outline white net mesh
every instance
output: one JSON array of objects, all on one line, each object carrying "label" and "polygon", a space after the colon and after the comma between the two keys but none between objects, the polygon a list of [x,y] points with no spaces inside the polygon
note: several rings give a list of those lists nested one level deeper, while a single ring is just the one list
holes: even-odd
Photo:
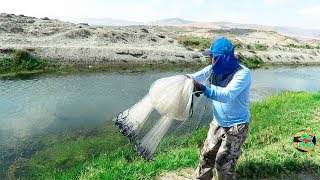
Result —
[{"label": "white net mesh", "polygon": [[[147,160],[152,159],[154,153],[161,140],[170,128],[174,121],[181,122],[177,129],[178,134],[185,134],[196,129],[199,123],[203,113],[203,105],[199,106],[200,102],[203,102],[205,98],[203,96],[199,98],[194,102],[193,92],[194,88],[193,80],[181,75],[177,75],[169,77],[162,78],[154,82],[151,86],[148,93],[144,98],[128,109],[119,114],[114,120],[119,129],[119,131],[130,139],[135,145],[135,149],[139,155],[143,156]],[[154,117],[150,114],[154,113],[158,114],[158,117]],[[197,110],[196,114],[193,113],[193,109]],[[145,127],[142,133],[141,130],[143,125]],[[156,122],[153,126],[151,122]]]},{"label": "white net mesh", "polygon": [[182,75],[179,75],[160,79],[154,82],[151,87],[149,93],[150,98],[153,106],[161,115],[165,116],[170,117],[177,120],[185,120],[189,117],[189,113],[191,105],[193,88],[193,81]]}]

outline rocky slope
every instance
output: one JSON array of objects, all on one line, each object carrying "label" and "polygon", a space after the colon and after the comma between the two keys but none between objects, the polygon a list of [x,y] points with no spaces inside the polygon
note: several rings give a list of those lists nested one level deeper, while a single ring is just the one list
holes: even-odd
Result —
[{"label": "rocky slope", "polygon": [[[292,44],[302,46],[307,45],[313,47],[319,46],[319,41],[303,41],[288,37],[283,36],[271,31],[256,31],[241,32],[219,31],[206,28],[188,27],[134,26],[123,26],[119,27],[111,26],[91,26],[85,23],[76,24],[47,18],[37,18],[19,15],[1,13],[0,18],[0,59],[9,56],[13,49],[26,49],[34,55],[52,62],[55,64],[74,64],[83,66],[102,65],[110,66],[114,65],[133,64],[151,64],[174,63],[196,63],[205,61],[198,50],[187,48],[177,42],[176,37],[181,36],[191,36],[207,38],[212,38],[218,36],[227,36],[234,42],[238,43],[241,47],[236,53],[244,57],[251,57],[259,59],[266,62],[275,63],[320,63],[320,48],[302,48],[290,47],[287,45]],[[257,44],[261,44],[267,47],[267,50],[261,50],[252,48]]]}]

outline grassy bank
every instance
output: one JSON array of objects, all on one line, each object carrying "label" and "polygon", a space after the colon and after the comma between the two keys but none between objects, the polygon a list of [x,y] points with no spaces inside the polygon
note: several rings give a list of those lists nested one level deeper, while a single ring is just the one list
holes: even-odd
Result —
[{"label": "grassy bank", "polygon": [[25,72],[29,71],[31,72],[43,70],[48,69],[49,65],[46,61],[32,57],[28,51],[23,49],[16,49],[11,51],[13,52],[8,56],[10,57],[5,58],[0,61],[0,74],[14,73],[17,72]]},{"label": "grassy bank", "polygon": [[[43,141],[50,144],[27,158],[21,158],[11,165],[7,174],[7,178],[38,179],[143,179],[154,178],[161,173],[168,171],[172,171],[182,168],[190,167],[194,168],[198,162],[199,148],[206,137],[207,126],[193,133],[192,137],[176,137],[163,142],[157,155],[152,162],[145,162],[139,157],[135,155],[130,144],[120,135],[109,134],[114,131],[114,127],[107,126],[113,130],[108,129],[96,136],[88,136],[84,137],[79,135],[69,136],[60,139],[56,137],[52,137]],[[251,118],[250,133],[243,147],[244,152],[238,163],[237,171],[240,179],[258,179],[272,177],[276,178],[289,176],[301,172],[306,172],[320,178],[320,147],[318,143],[312,151],[305,153],[299,151],[294,148],[293,142],[293,138],[296,133],[303,129],[308,129],[318,137],[320,133],[320,93],[288,92],[283,92],[278,95],[269,98],[263,101],[251,105]],[[168,148],[163,148],[174,142],[175,146]]]}]

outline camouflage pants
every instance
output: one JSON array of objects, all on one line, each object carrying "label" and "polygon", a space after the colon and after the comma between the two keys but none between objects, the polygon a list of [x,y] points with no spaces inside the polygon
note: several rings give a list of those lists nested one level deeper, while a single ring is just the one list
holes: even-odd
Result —
[{"label": "camouflage pants", "polygon": [[200,162],[196,170],[195,175],[195,179],[213,179],[213,174],[212,169],[216,166],[217,173],[219,180],[230,179],[236,179],[236,174],[235,170],[237,161],[242,153],[241,147],[244,142],[246,138],[248,133],[249,123],[241,124],[230,127],[225,128],[219,126],[213,121],[210,125],[207,137],[201,150],[200,158]]}]

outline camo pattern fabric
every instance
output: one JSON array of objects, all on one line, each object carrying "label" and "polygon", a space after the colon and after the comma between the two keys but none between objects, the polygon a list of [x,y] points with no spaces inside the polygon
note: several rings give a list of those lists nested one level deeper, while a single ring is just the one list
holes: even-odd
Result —
[{"label": "camo pattern fabric", "polygon": [[219,126],[213,121],[210,125],[207,137],[201,150],[200,158],[200,162],[198,166],[194,175],[194,179],[213,179],[213,171],[214,166],[216,167],[218,179],[221,180],[232,180],[236,179],[236,172],[235,172],[237,160],[238,160],[242,153],[241,148],[247,136],[249,127],[249,123],[246,123],[224,128]]}]

